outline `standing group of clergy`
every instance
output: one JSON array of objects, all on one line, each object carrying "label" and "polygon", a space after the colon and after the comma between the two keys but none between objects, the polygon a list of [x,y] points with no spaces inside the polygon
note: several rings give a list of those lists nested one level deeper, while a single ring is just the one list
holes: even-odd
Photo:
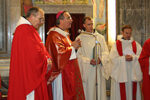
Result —
[{"label": "standing group of clergy", "polygon": [[[150,98],[148,97],[149,93],[149,88],[150,90],[149,83],[150,76],[149,61],[150,52],[149,49],[148,49],[150,45],[150,39],[146,41],[143,47],[143,51],[139,43],[132,39],[132,27],[129,25],[124,25],[122,28],[122,33],[121,37],[117,39],[116,44],[115,42],[109,53],[104,37],[98,33],[94,30],[93,29],[93,21],[90,17],[86,17],[83,19],[83,23],[84,29],[77,38],[81,40],[81,46],[78,50],[77,52],[77,56],[83,84],[84,89],[85,97],[86,100],[107,100],[106,95],[106,86],[105,79],[107,79],[111,76],[111,83],[110,100],[149,100]],[[95,55],[97,55],[97,57],[95,60]],[[96,49],[98,51],[95,51],[95,47]]]},{"label": "standing group of clergy", "polygon": [[149,52],[150,44],[150,39],[146,40],[146,41],[143,46],[143,50],[141,47],[139,43],[132,39],[134,38],[130,37],[132,36],[132,28],[130,25],[126,25],[122,27],[122,37],[116,41],[116,43],[112,46],[109,57],[112,65],[111,66],[111,75],[110,73],[111,79],[111,100],[150,100],[149,94],[150,85],[149,87],[150,81],[150,70],[149,66],[150,60],[149,61],[150,55],[150,50]]},{"label": "standing group of clergy", "polygon": [[[69,12],[63,11],[58,12],[56,16],[56,26],[51,28],[48,33],[48,36],[46,42],[46,48],[43,43],[37,31],[40,26],[44,23],[44,11],[37,7],[33,7],[29,9],[25,18],[21,17],[16,28],[13,39],[11,52],[10,73],[9,79],[8,100],[106,100],[106,79],[111,78],[111,100],[141,100],[141,87],[140,83],[142,80],[142,71],[143,73],[143,81],[144,87],[142,84],[144,100],[149,100],[147,87],[149,90],[149,77],[150,73],[149,66],[149,59],[150,53],[148,49],[150,45],[149,40],[144,44],[143,49],[141,53],[141,47],[137,42],[131,39],[132,28],[128,24],[122,28],[122,38],[117,40],[115,44],[112,47],[110,53],[107,47],[104,36],[100,34],[93,30],[93,20],[89,17],[85,17],[83,20],[83,25],[85,29],[80,34],[73,43],[70,39],[68,31],[73,21]],[[141,55],[139,60],[140,52]]]}]

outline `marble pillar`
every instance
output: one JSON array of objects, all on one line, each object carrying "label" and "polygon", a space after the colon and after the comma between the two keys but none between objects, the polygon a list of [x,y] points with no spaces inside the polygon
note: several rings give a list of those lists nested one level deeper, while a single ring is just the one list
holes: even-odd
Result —
[{"label": "marble pillar", "polygon": [[2,12],[4,13],[0,15],[6,15],[4,16],[5,17],[1,16],[0,22],[4,21],[3,22],[3,27],[1,29],[6,31],[2,31],[0,34],[2,35],[7,37],[6,38],[4,37],[4,41],[2,43],[6,46],[6,50],[2,51],[0,51],[0,73],[2,77],[8,77],[9,75],[9,67],[10,59],[9,59],[11,51],[11,45],[13,37],[13,34],[16,27],[17,21],[18,21],[21,14],[21,8],[20,10],[21,5],[20,4],[20,0],[1,0],[2,2],[0,3],[0,7],[3,7],[2,11],[3,9],[4,11]]}]

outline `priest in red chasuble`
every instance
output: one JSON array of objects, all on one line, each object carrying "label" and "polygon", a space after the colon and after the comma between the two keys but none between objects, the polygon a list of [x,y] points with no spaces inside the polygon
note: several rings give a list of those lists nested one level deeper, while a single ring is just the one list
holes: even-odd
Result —
[{"label": "priest in red chasuble", "polygon": [[49,82],[51,87],[52,85],[52,90],[49,92],[53,94],[53,100],[83,100],[85,99],[84,94],[82,82],[78,64],[77,60],[76,55],[75,49],[78,49],[81,45],[80,41],[79,39],[75,41],[72,42],[69,37],[68,29],[71,28],[72,21],[73,21],[69,13],[65,11],[60,11],[56,16],[56,27],[53,27],[49,30],[48,35],[46,42],[46,47],[49,53],[52,57],[52,60],[53,64],[51,72],[48,74],[50,75]]},{"label": "priest in red chasuble", "polygon": [[144,43],[142,51],[140,55],[139,60],[141,67],[141,68],[143,75],[142,90],[143,95],[144,99],[145,100],[150,100],[150,39],[148,39],[148,41],[147,39],[145,43]]},{"label": "priest in red chasuble", "polygon": [[131,38],[132,33],[132,29],[130,25],[124,25],[126,26],[122,27],[122,38],[118,39],[114,45],[112,47],[110,53],[110,58],[112,63],[111,82],[111,100],[141,100],[141,95],[140,82],[142,79],[142,73],[140,67],[140,65],[138,61],[139,56],[141,52],[141,48],[140,44],[135,41]]},{"label": "priest in red chasuble", "polygon": [[49,100],[48,96],[47,85],[47,79],[46,77],[51,65],[51,62],[50,57],[39,35],[37,30],[44,22],[44,12],[42,9],[35,7],[32,8],[31,7],[27,13],[26,18],[21,17],[19,21],[16,29],[14,35],[12,43],[11,54],[10,67],[9,80],[8,99],[9,100]]}]

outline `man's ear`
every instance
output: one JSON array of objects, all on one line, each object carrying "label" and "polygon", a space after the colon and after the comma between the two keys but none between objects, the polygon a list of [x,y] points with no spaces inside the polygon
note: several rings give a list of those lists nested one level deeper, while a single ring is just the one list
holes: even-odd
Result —
[{"label": "man's ear", "polygon": [[34,22],[35,16],[32,14],[27,18],[30,23],[32,24],[33,20]]},{"label": "man's ear", "polygon": [[123,34],[123,31],[121,31],[121,34]]},{"label": "man's ear", "polygon": [[34,16],[33,15],[32,13],[28,18],[28,20],[32,20]]},{"label": "man's ear", "polygon": [[58,21],[61,23],[64,21],[61,19]]},{"label": "man's ear", "polygon": [[30,18],[31,16],[31,18],[35,18],[35,15],[31,14]]},{"label": "man's ear", "polygon": [[84,29],[85,28],[85,24],[83,24]]}]

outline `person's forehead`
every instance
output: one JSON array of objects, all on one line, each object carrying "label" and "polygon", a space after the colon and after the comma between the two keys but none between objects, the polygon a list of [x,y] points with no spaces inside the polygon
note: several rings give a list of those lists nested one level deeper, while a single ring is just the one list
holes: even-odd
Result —
[{"label": "person's forehead", "polygon": [[68,13],[70,12],[65,12],[64,15],[64,17],[70,17],[72,16]]},{"label": "person's forehead", "polygon": [[37,14],[37,16],[44,16],[44,12],[42,11],[38,11]]},{"label": "person's forehead", "polygon": [[93,23],[93,20],[87,19],[86,18],[85,23]]},{"label": "person's forehead", "polygon": [[39,20],[45,20],[44,17],[44,16],[45,15],[39,14],[35,17]]},{"label": "person's forehead", "polygon": [[123,30],[125,31],[123,32],[128,31],[132,31],[132,29],[128,28],[127,28]]}]

